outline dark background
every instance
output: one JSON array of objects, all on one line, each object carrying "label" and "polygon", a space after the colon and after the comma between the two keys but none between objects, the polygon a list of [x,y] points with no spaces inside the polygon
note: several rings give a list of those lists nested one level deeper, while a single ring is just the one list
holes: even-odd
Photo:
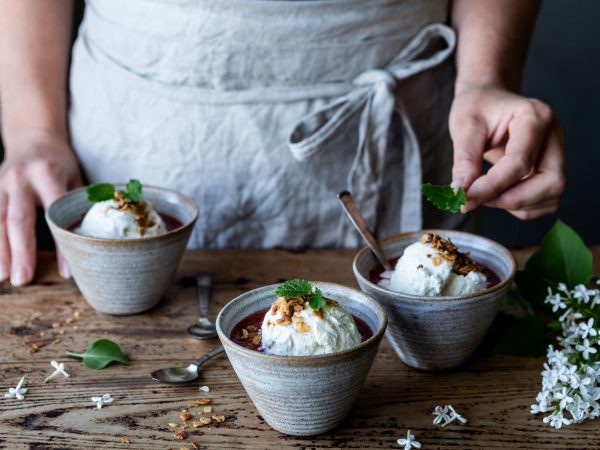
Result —
[{"label": "dark background", "polygon": [[594,220],[596,211],[600,210],[600,154],[594,133],[600,131],[600,28],[598,24],[600,17],[600,0],[546,0],[542,5],[525,72],[523,90],[525,95],[538,98],[553,106],[557,117],[567,129],[568,187],[559,213],[555,216],[527,222],[520,221],[504,211],[484,208],[484,234],[510,247],[539,243],[545,233],[558,216],[578,231],[588,244],[600,244],[600,237],[597,232],[598,226]]}]

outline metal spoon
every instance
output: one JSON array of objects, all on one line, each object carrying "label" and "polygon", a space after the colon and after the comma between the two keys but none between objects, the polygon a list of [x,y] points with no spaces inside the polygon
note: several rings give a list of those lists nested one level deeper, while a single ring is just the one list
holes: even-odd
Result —
[{"label": "metal spoon", "polygon": [[202,340],[216,337],[217,335],[215,324],[208,319],[207,314],[212,284],[212,273],[206,271],[202,271],[197,274],[196,280],[197,286],[197,292],[200,308],[200,316],[197,322],[187,328],[187,331],[193,338]]},{"label": "metal spoon", "polygon": [[160,369],[151,373],[151,377],[156,381],[168,383],[183,383],[192,381],[198,378],[198,371],[200,366],[207,361],[220,354],[224,351],[223,345],[219,345],[201,357],[194,361],[186,367],[176,367]]},{"label": "metal spoon", "polygon": [[338,198],[341,202],[352,223],[359,232],[375,256],[386,271],[391,271],[393,269],[381,248],[371,232],[357,205],[353,200],[350,192],[346,191],[343,191],[338,194]]}]

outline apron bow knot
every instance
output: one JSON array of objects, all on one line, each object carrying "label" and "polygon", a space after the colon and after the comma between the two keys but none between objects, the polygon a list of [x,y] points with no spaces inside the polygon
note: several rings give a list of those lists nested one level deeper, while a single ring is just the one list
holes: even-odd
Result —
[{"label": "apron bow knot", "polygon": [[[404,163],[402,203],[400,217],[400,229],[404,231],[420,229],[422,225],[420,190],[421,164],[419,144],[404,106],[396,97],[398,82],[442,63],[454,50],[456,43],[454,31],[444,24],[431,24],[420,30],[401,50],[384,69],[367,70],[356,77],[349,92],[333,100],[322,107],[302,118],[292,131],[288,144],[295,159],[302,161],[326,149],[328,142],[335,138],[355,115],[360,113],[356,154],[347,181],[346,189],[350,190],[361,209],[369,226],[374,227],[376,220],[380,186],[382,182],[389,129],[394,111],[400,116],[403,130],[403,153]],[[360,239],[341,214],[342,223],[339,244],[345,246],[356,246]],[[437,39],[445,44],[438,50],[428,51]]]}]

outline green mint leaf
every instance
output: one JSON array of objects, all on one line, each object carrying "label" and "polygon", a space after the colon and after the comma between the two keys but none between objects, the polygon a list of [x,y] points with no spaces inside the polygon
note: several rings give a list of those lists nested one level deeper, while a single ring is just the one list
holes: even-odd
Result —
[{"label": "green mint leaf", "polygon": [[[525,268],[525,272],[536,276],[553,284],[564,282],[570,289],[579,284],[587,284],[593,277],[592,262],[592,254],[578,234],[570,227],[558,219],[543,240],[539,248],[528,261]],[[543,292],[544,298],[547,292]]]},{"label": "green mint leaf", "polygon": [[85,367],[93,369],[102,369],[112,362],[117,362],[127,365],[131,364],[129,360],[123,353],[119,346],[113,341],[106,339],[99,339],[91,344],[83,354],[76,354],[71,352],[67,352],[68,357],[69,356],[81,357]]},{"label": "green mint leaf", "polygon": [[295,280],[290,280],[283,283],[275,289],[275,293],[278,297],[289,298],[293,298],[297,297],[308,296],[312,294],[312,287],[310,283],[306,280],[298,279],[293,279]]},{"label": "green mint leaf", "polygon": [[107,200],[114,199],[115,189],[114,185],[107,183],[96,183],[98,184],[91,185],[87,187],[86,191],[88,199],[91,203],[95,203]]},{"label": "green mint leaf", "polygon": [[138,202],[142,200],[142,185],[140,181],[135,179],[130,179],[127,184],[127,192],[125,193],[125,197],[133,202]]},{"label": "green mint leaf", "polygon": [[326,302],[322,292],[319,288],[315,288],[315,292],[314,292],[309,300],[309,305],[313,310],[318,311],[324,307],[326,306]]},{"label": "green mint leaf", "polygon": [[429,183],[421,184],[421,190],[424,196],[439,209],[444,210],[448,210],[454,213],[458,213],[461,207],[466,204],[466,194],[463,188],[460,186],[456,192],[450,185],[434,185]]}]

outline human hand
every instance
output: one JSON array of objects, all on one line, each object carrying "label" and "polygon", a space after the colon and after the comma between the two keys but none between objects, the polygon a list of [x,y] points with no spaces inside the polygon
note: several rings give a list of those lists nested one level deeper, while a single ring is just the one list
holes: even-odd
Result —
[{"label": "human hand", "polygon": [[[40,205],[46,208],[66,191],[81,184],[80,170],[76,158],[66,141],[43,130],[16,140],[12,140],[10,148],[6,148],[6,157],[0,168],[0,282],[10,277],[11,284],[18,287],[27,284],[33,279],[36,261],[36,236],[35,232],[36,214],[36,207]],[[58,269],[62,277],[69,278],[70,273],[65,261],[57,250]]]},{"label": "human hand", "polygon": [[[541,101],[524,97],[498,87],[469,84],[457,84],[456,95],[451,109],[449,127],[454,146],[453,185],[464,187],[468,200],[462,212],[467,212],[482,204],[505,209],[522,220],[532,219],[556,212],[566,181],[565,169],[564,130],[555,120],[552,109]],[[483,175],[483,159],[494,165]]]}]

